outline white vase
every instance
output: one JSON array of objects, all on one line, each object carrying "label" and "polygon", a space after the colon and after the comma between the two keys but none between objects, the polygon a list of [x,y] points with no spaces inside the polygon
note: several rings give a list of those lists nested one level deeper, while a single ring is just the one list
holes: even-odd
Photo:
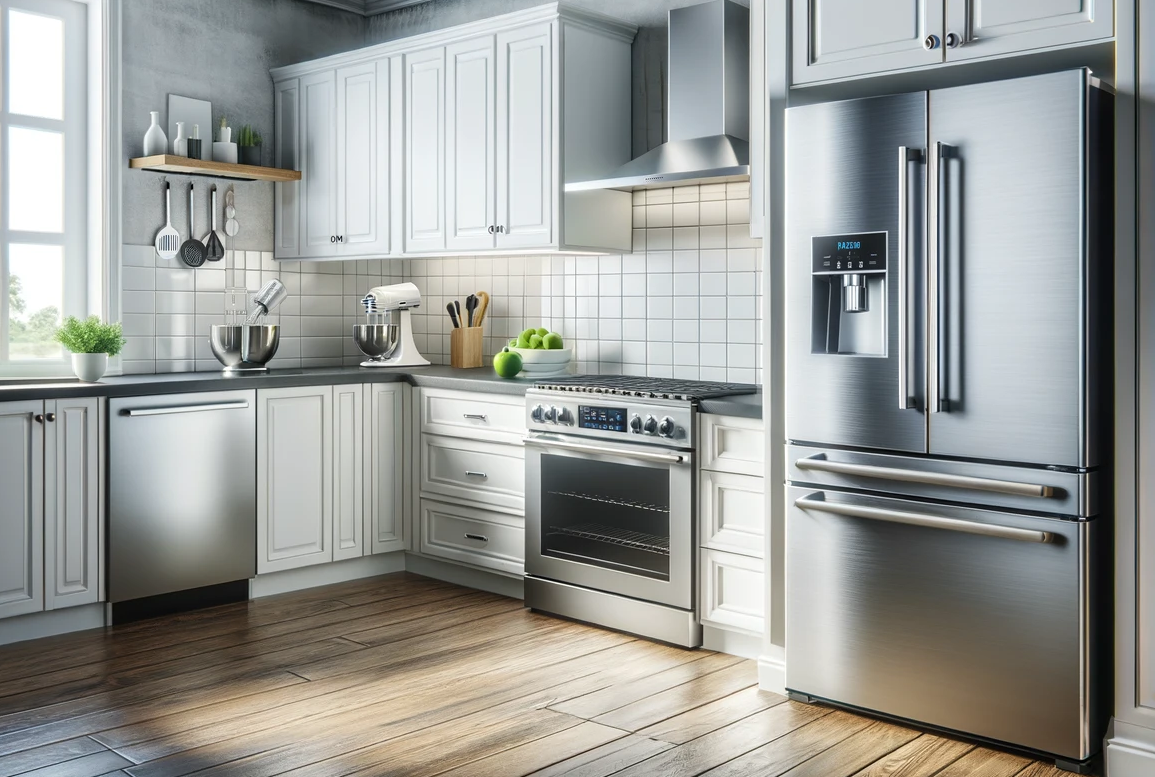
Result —
[{"label": "white vase", "polygon": [[212,144],[213,161],[235,164],[237,164],[238,160],[238,149],[237,144],[230,142],[223,142],[217,141]]},{"label": "white vase", "polygon": [[219,142],[226,143],[231,143],[231,138],[232,128],[226,126],[220,128],[219,133]]},{"label": "white vase", "polygon": [[81,381],[90,383],[99,381],[107,370],[108,353],[73,353],[71,358],[74,373]]},{"label": "white vase", "polygon": [[167,137],[163,130],[158,123],[159,115],[158,111],[150,112],[151,124],[144,137],[144,156],[162,155],[167,153],[168,144]]},{"label": "white vase", "polygon": [[173,141],[173,154],[177,156],[188,157],[188,146],[187,142],[188,138],[185,134],[185,122],[176,122],[177,132],[176,138]]}]

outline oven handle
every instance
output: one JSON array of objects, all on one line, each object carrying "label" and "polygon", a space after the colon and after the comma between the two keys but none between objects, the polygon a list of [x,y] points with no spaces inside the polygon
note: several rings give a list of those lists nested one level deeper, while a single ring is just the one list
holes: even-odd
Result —
[{"label": "oven handle", "polygon": [[547,440],[531,437],[525,437],[524,444],[547,448],[558,448],[572,451],[608,455],[660,463],[679,464],[685,462],[685,456],[675,453],[666,453],[632,450],[627,451],[617,448],[576,443],[567,441]]}]

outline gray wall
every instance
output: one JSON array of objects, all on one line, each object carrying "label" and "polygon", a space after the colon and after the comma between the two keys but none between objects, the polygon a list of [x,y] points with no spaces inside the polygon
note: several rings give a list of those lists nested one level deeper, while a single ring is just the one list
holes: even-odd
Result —
[{"label": "gray wall", "polygon": [[[149,111],[160,110],[162,123],[167,125],[167,96],[171,93],[212,101],[214,125],[223,114],[234,128],[250,123],[264,136],[264,162],[271,163],[273,114],[271,68],[357,48],[365,44],[366,20],[358,15],[299,0],[123,0],[123,126],[125,159],[143,154],[143,137],[149,125]],[[164,221],[163,176],[154,173],[125,170],[123,243],[149,244]],[[273,184],[237,182],[236,201],[241,229],[232,248],[268,251],[272,246]],[[173,176],[173,225],[187,237],[187,176]],[[197,181],[197,232],[203,234],[208,225],[207,189],[211,179],[190,179]],[[221,193],[226,182],[217,181]]]}]

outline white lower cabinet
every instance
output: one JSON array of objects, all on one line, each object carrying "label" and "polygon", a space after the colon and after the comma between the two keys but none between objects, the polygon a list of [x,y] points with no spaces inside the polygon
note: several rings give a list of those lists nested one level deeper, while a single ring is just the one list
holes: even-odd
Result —
[{"label": "white lower cabinet", "polygon": [[764,527],[766,522],[764,484],[763,478],[736,474],[703,470],[699,482],[699,507],[701,544],[705,547],[738,553],[759,558],[763,556]]},{"label": "white lower cabinet", "polygon": [[760,635],[762,631],[764,610],[763,565],[761,560],[741,555],[708,549],[702,549],[700,566],[701,582],[701,621],[725,628],[741,630]]},{"label": "white lower cabinet", "polygon": [[99,602],[100,473],[100,400],[91,397],[78,399],[0,403],[0,618]]},{"label": "white lower cabinet", "polygon": [[359,557],[365,554],[364,529],[364,419],[363,387],[359,385],[342,385],[333,388],[333,467],[334,489],[333,512],[333,561]]},{"label": "white lower cabinet", "polygon": [[423,435],[421,443],[421,491],[461,500],[479,502],[523,514],[525,485],[524,464],[524,450],[518,446],[429,435]]},{"label": "white lower cabinet", "polygon": [[404,501],[402,467],[404,456],[403,396],[405,389],[402,384],[368,384],[364,387],[366,428],[365,463],[365,512],[366,554],[375,554],[409,549],[403,510]]},{"label": "white lower cabinet", "polygon": [[420,551],[424,554],[517,575],[524,574],[524,521],[523,517],[422,498],[420,504]]}]

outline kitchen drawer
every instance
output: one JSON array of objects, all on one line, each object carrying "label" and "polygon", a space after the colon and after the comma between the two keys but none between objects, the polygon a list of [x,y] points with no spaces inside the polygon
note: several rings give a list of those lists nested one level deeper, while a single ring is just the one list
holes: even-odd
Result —
[{"label": "kitchen drawer", "polygon": [[764,474],[764,460],[765,446],[762,420],[707,414],[699,414],[699,445],[701,469],[762,477]]},{"label": "kitchen drawer", "polygon": [[520,444],[526,432],[525,399],[520,397],[435,389],[420,389],[422,432],[451,436],[502,441]]},{"label": "kitchen drawer", "polygon": [[424,554],[517,575],[524,575],[524,520],[520,517],[422,499],[420,514],[420,550]]},{"label": "kitchen drawer", "polygon": [[701,587],[700,618],[704,624],[761,635],[763,631],[764,601],[763,563],[760,559],[709,549],[702,549],[700,553],[701,575]]},{"label": "kitchen drawer", "polygon": [[421,492],[482,503],[523,514],[525,482],[524,448],[521,446],[423,434],[421,440]]},{"label": "kitchen drawer", "polygon": [[702,471],[700,478],[700,537],[702,546],[762,559],[764,550],[765,499],[763,478],[722,472]]}]

